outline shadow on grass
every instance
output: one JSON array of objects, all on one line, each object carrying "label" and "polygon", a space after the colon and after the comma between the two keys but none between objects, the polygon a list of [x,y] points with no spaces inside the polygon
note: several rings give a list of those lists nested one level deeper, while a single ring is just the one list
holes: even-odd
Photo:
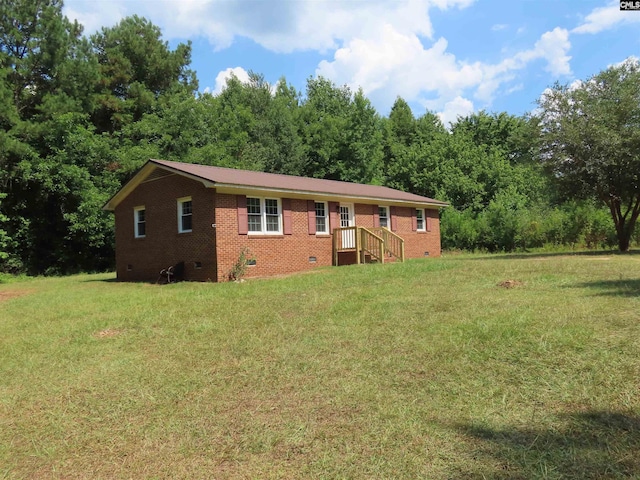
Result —
[{"label": "shadow on grass", "polygon": [[114,283],[118,282],[118,279],[115,277],[111,277],[113,278],[99,279],[95,279],[91,278],[91,279],[82,280],[82,282],[86,282],[84,283],[91,282],[112,283]]},{"label": "shadow on grass", "polygon": [[599,296],[640,297],[640,279],[617,279],[615,280],[602,280],[580,283],[572,286],[572,288],[582,288],[595,290],[594,295]]},{"label": "shadow on grass", "polygon": [[618,256],[633,256],[640,255],[640,249],[634,249],[627,252],[621,252],[618,250],[604,250],[582,251],[545,252],[503,253],[498,253],[488,254],[477,257],[465,257],[465,260],[482,260],[491,259],[506,260],[523,259],[548,258],[574,256]]},{"label": "shadow on grass", "polygon": [[89,283],[93,282],[108,283],[119,283],[123,285],[128,285],[126,284],[135,285],[142,285],[163,286],[168,285],[170,286],[182,283],[188,282],[183,280],[178,281],[174,281],[170,283],[167,283],[166,280],[156,281],[136,281],[132,280],[122,281],[115,278],[99,279],[90,279],[82,280],[82,282]]},{"label": "shadow on grass", "polygon": [[458,425],[453,427],[469,439],[475,451],[473,457],[478,460],[490,460],[479,465],[470,465],[468,472],[461,468],[454,476],[461,478],[572,478],[576,479],[611,478],[640,478],[640,418],[622,413],[603,411],[593,411],[566,415],[561,419],[560,426],[544,430],[517,428],[494,429],[486,426]]}]

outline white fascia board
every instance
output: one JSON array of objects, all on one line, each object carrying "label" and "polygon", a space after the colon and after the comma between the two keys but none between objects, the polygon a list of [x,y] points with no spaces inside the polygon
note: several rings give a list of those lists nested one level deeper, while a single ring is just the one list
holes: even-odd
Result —
[{"label": "white fascia board", "polygon": [[326,192],[317,192],[301,190],[258,187],[249,185],[229,184],[215,183],[210,188],[216,188],[218,193],[239,194],[254,194],[260,197],[272,195],[279,196],[278,194],[296,198],[314,199],[325,201],[339,201],[341,200],[353,202],[357,200],[361,200],[368,204],[380,204],[398,206],[412,206],[419,205],[432,208],[443,208],[449,206],[446,204],[427,202],[391,199],[382,197],[376,197],[360,196],[344,194],[333,194]]},{"label": "white fascia board", "polygon": [[138,170],[138,171],[116,194],[112,196],[102,208],[103,210],[114,211],[118,204],[122,202],[136,187],[145,181],[156,168],[165,170],[175,174],[180,175],[201,183],[207,188],[211,188],[215,186],[212,182],[191,174],[149,161]]}]

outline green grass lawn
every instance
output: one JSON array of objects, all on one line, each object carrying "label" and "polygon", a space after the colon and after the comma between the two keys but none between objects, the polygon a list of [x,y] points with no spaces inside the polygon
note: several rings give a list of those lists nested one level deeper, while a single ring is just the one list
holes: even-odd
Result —
[{"label": "green grass lawn", "polygon": [[[455,256],[396,264],[330,268],[291,277],[222,284],[183,283],[165,286],[116,283],[112,274],[22,280],[0,285],[0,478],[256,478],[456,479],[461,478],[640,478],[640,254]],[[497,285],[506,280],[518,281],[512,289]]]}]

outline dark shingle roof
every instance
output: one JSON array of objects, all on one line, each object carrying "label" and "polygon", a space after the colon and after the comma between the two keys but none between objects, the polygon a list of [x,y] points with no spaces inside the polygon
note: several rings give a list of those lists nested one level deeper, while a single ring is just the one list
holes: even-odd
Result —
[{"label": "dark shingle roof", "polygon": [[301,193],[312,193],[377,200],[387,200],[411,203],[428,204],[435,206],[447,206],[448,203],[382,186],[359,184],[355,183],[278,174],[201,165],[151,159],[150,163],[205,180],[217,185],[226,186],[244,187],[286,191]]}]

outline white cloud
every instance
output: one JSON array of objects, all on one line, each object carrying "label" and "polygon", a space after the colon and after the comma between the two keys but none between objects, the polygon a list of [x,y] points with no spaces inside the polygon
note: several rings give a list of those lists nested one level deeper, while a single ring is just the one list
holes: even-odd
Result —
[{"label": "white cloud", "polygon": [[469,100],[460,96],[458,96],[445,104],[441,112],[438,113],[438,116],[444,125],[448,128],[450,124],[455,122],[458,117],[466,117],[474,111],[474,104]]},{"label": "white cloud", "polygon": [[346,84],[355,89],[361,87],[367,96],[382,90],[387,92],[386,103],[390,104],[398,95],[412,100],[423,90],[454,93],[474,85],[480,80],[481,73],[477,67],[458,63],[453,55],[446,52],[447,44],[445,39],[438,39],[431,48],[425,49],[416,35],[405,35],[397,31],[390,25],[385,25],[377,37],[368,39],[356,38],[335,52],[333,61],[321,61],[315,74],[329,78],[338,84]]},{"label": "white cloud", "polygon": [[535,44],[533,48],[519,52],[513,56],[504,60],[495,67],[497,73],[522,69],[529,63],[535,60],[542,59],[548,61],[545,69],[554,75],[568,75],[572,72],[569,63],[571,57],[566,54],[571,46],[568,37],[569,35],[567,30],[556,27],[553,31],[545,32]]},{"label": "white cloud", "polygon": [[519,83],[507,89],[505,93],[507,94],[507,95],[515,92],[520,91],[524,89],[524,83]]},{"label": "white cloud", "polygon": [[[574,81],[569,84],[568,88],[570,91],[574,91],[579,89],[583,86],[584,82],[583,81],[579,79],[575,79]],[[549,89],[545,90],[546,93],[550,93],[547,90]]]},{"label": "white cloud", "polygon": [[492,31],[499,31],[504,30],[508,28],[508,25],[504,24],[494,24],[491,28]]},{"label": "white cloud", "polygon": [[572,30],[572,33],[583,34],[596,34],[602,31],[611,29],[620,24],[640,23],[640,15],[637,15],[638,12],[629,12],[621,11],[619,1],[615,1],[604,7],[596,8],[586,16],[583,23]]},{"label": "white cloud", "polygon": [[499,86],[516,78],[516,72],[524,69],[531,63],[537,60],[546,60],[544,69],[555,76],[571,75],[570,58],[567,54],[571,46],[567,30],[559,28],[553,30],[544,33],[531,49],[519,52],[495,65],[484,65],[484,79],[477,88],[476,97],[486,102],[490,103]]},{"label": "white cloud", "polygon": [[613,67],[620,67],[628,63],[633,64],[639,64],[640,66],[640,58],[634,55],[630,55],[625,59],[619,62],[612,64],[608,65],[607,69],[608,68]]},{"label": "white cloud", "polygon": [[229,47],[237,37],[249,38],[271,51],[285,53],[304,50],[328,51],[353,38],[370,36],[379,29],[383,23],[392,24],[399,31],[406,34],[411,33],[429,38],[434,34],[429,14],[430,9],[466,8],[475,0],[406,0],[390,2],[383,0],[325,0],[303,1],[279,0],[264,1],[260,0],[158,0],[154,2],[126,0],[118,0],[89,2],[85,0],[66,0],[64,11],[66,15],[83,23],[88,34],[103,26],[111,26],[123,17],[134,13],[144,16],[162,28],[163,35],[166,39],[203,37],[208,38],[215,50]]},{"label": "white cloud", "polygon": [[[146,17],[161,28],[164,39],[207,38],[215,49],[228,48],[238,36],[250,39],[272,51],[282,53],[304,50],[334,53],[331,59],[320,62],[315,73],[325,76],[339,85],[347,84],[354,89],[361,88],[381,112],[390,107],[397,96],[402,96],[407,101],[431,106],[447,118],[472,104],[467,98],[474,98],[486,107],[503,88],[506,95],[521,87],[512,87],[523,71],[536,61],[544,62],[542,68],[556,76],[570,75],[569,32],[561,27],[544,33],[531,49],[520,51],[494,64],[461,60],[448,50],[447,39],[435,37],[430,15],[432,9],[462,9],[472,4],[474,0],[321,0],[303,1],[279,0],[158,0],[154,2],[127,0],[89,2],[85,0],[66,0],[65,14],[85,24],[88,33],[97,29],[101,23],[111,26],[123,17],[134,13]],[[248,79],[248,73],[240,66],[219,72],[213,86],[204,90],[218,94],[223,88],[232,71],[242,82]],[[509,26],[496,23],[491,30],[498,31]]]},{"label": "white cloud", "polygon": [[453,101],[469,93],[485,104],[490,104],[500,87],[516,79],[519,72],[528,67],[532,62],[540,60],[545,62],[544,69],[557,76],[571,74],[569,62],[571,58],[567,53],[571,47],[566,30],[558,28],[543,34],[531,49],[522,51],[495,64],[463,62],[447,51],[448,43],[443,37],[438,39],[427,49],[416,35],[403,33],[386,23],[376,37],[353,39],[336,51],[331,61],[321,61],[315,73],[326,77],[340,85],[347,84],[353,89],[360,87],[369,98],[383,109],[389,108],[398,95],[410,102],[417,101],[434,110],[440,110],[450,103],[449,109],[458,104]]},{"label": "white cloud", "polygon": [[[108,2],[93,2],[91,3],[79,1],[69,1],[65,3],[64,13],[69,19],[78,21],[84,28],[84,34],[88,36],[98,31],[104,26],[113,26],[128,14],[125,6],[120,4]],[[92,7],[87,9],[88,4]]]},{"label": "white cloud", "polygon": [[249,74],[244,68],[240,67],[235,67],[233,68],[228,68],[218,73],[215,80],[215,86],[212,90],[209,86],[204,89],[204,93],[210,93],[214,95],[218,95],[223,91],[227,84],[227,80],[234,76],[243,83],[249,83]]},{"label": "white cloud", "polygon": [[555,76],[571,75],[571,69],[569,64],[571,57],[566,54],[571,49],[571,44],[569,40],[569,32],[565,29],[556,28],[550,32],[544,33],[536,43],[532,54],[532,58],[541,58],[547,61],[547,65],[545,69]]}]

